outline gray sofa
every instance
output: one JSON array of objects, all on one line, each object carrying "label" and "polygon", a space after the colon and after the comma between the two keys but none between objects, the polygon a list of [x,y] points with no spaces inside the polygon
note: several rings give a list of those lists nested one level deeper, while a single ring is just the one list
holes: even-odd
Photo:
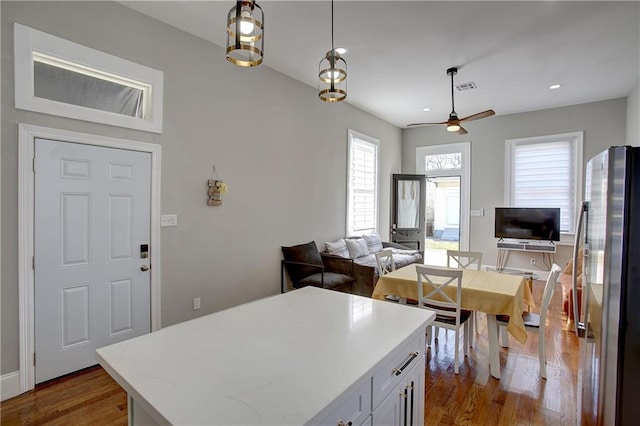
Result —
[{"label": "gray sofa", "polygon": [[[330,264],[333,269],[344,273],[352,274],[355,280],[354,294],[370,297],[379,275],[375,256],[375,252],[388,248],[392,250],[394,262],[396,269],[414,263],[424,263],[424,253],[395,243],[380,241],[379,235],[373,234],[360,237],[352,237],[325,243],[325,250],[320,253],[325,264]],[[348,240],[361,239],[365,239],[368,247],[365,254],[347,250],[342,247],[341,240],[347,244]]]}]

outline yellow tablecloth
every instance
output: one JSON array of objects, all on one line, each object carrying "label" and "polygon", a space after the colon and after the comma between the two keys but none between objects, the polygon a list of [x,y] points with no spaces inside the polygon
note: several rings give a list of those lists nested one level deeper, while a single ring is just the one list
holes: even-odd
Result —
[{"label": "yellow tablecloth", "polygon": [[[461,308],[469,310],[483,312],[496,315],[509,315],[510,318],[507,329],[510,334],[521,343],[526,343],[527,335],[522,318],[525,303],[531,307],[535,306],[531,290],[522,276],[505,274],[488,271],[464,270],[462,280]],[[394,295],[411,299],[417,300],[417,275],[414,263],[380,277],[373,291],[372,298],[377,299],[383,299],[387,295]],[[451,292],[455,291],[455,287],[450,288]]]}]

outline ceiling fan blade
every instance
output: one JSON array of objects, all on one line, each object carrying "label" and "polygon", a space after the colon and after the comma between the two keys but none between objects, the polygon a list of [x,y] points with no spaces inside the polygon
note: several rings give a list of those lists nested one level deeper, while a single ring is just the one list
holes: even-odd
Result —
[{"label": "ceiling fan blade", "polygon": [[459,135],[463,135],[468,133],[463,127],[459,127],[461,128],[457,131],[455,133]]},{"label": "ceiling fan blade", "polygon": [[494,111],[490,109],[485,111],[468,116],[460,119],[460,121],[470,121],[484,118],[489,117],[495,115],[495,111]]},{"label": "ceiling fan blade", "polygon": [[416,123],[408,124],[407,127],[413,127],[429,125],[436,125],[447,124],[446,120],[445,122],[432,122],[420,123]]}]

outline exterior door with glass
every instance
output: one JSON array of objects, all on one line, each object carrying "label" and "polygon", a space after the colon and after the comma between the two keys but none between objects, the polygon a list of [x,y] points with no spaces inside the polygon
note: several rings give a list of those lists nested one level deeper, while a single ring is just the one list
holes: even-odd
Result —
[{"label": "exterior door with glass", "polygon": [[391,235],[391,241],[418,250],[424,249],[425,227],[424,214],[425,210],[424,195],[425,179],[424,175],[393,174],[393,213]]}]

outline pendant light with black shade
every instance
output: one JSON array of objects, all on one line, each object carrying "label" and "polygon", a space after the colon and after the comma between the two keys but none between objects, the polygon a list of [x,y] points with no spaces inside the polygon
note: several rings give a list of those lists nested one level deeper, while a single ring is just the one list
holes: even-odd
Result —
[{"label": "pendant light with black shade", "polygon": [[322,101],[329,102],[339,102],[347,98],[346,86],[347,70],[346,62],[336,50],[334,44],[334,4],[333,0],[331,2],[331,50],[327,52],[325,56],[319,63],[319,80],[318,84],[319,96]]}]

